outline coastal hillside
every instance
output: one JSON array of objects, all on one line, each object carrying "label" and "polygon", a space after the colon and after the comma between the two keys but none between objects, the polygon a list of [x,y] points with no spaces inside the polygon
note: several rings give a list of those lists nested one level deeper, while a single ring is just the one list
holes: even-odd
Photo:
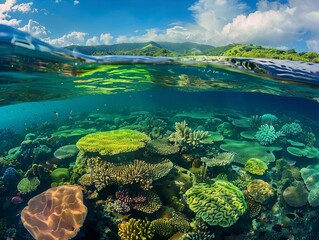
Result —
[{"label": "coastal hillside", "polygon": [[166,42],[158,42],[150,41],[152,42],[140,43],[124,43],[109,45],[85,46],[76,46],[74,45],[66,47],[68,49],[83,53],[83,54],[99,56],[106,55],[122,55],[145,56],[164,56],[168,57],[191,56],[201,55],[214,56],[248,57],[249,58],[265,58],[289,60],[319,63],[319,54],[315,52],[298,52],[294,49],[285,50],[272,48],[268,48],[251,44],[248,45],[244,44],[232,44],[216,47],[210,45],[193,43],[191,42],[178,43]]}]

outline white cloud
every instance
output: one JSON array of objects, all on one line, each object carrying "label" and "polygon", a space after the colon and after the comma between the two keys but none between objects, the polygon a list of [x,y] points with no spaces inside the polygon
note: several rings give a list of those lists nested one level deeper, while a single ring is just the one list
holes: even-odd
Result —
[{"label": "white cloud", "polygon": [[23,3],[16,5],[15,4],[12,8],[13,12],[17,12],[16,11],[25,13],[31,11],[32,9],[33,2],[29,2],[27,3]]},{"label": "white cloud", "polygon": [[102,33],[100,36],[100,40],[101,44],[110,44],[110,43],[113,38],[113,36],[109,33]]},{"label": "white cloud", "polygon": [[80,2],[78,0],[74,0],[74,5],[78,5]]},{"label": "white cloud", "polygon": [[99,45],[99,38],[96,36],[92,36],[94,37],[90,38],[86,41],[86,45],[90,46],[95,45]]},{"label": "white cloud", "polygon": [[42,38],[45,37],[48,33],[47,29],[42,25],[38,23],[38,22],[31,19],[30,19],[28,23],[24,26],[18,29],[20,30],[28,32],[32,35],[36,37]]},{"label": "white cloud", "polygon": [[21,20],[16,19],[11,17],[10,12],[20,12],[25,13],[31,11],[33,3],[31,2],[26,3],[16,4],[16,0],[6,0],[4,3],[0,4],[0,24],[5,24],[14,27],[20,26]]},{"label": "white cloud", "polygon": [[248,6],[238,0],[199,0],[189,8],[194,18],[194,23],[190,24],[176,24],[163,30],[148,29],[145,34],[127,36],[123,35],[116,38],[116,42],[130,42],[139,41],[143,42],[152,41],[171,41],[176,42],[191,41],[210,44],[217,46],[233,43],[250,43],[274,47],[285,47],[295,42],[306,42],[310,49],[316,49],[316,44],[319,40],[319,29],[318,25],[319,19],[319,0],[288,0],[287,4],[282,4],[278,1],[261,0],[256,4],[257,10],[253,12],[249,10]]},{"label": "white cloud", "polygon": [[63,35],[62,37],[54,39],[49,39],[51,38],[43,39],[47,42],[51,44],[56,46],[60,46],[77,45],[83,45],[85,41],[85,37],[89,34],[88,33],[80,32],[71,32],[71,33]]}]

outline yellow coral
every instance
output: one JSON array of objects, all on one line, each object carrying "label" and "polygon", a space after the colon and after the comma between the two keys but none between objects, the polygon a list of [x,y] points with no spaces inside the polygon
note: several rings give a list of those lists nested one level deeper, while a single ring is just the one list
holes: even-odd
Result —
[{"label": "yellow coral", "polygon": [[125,129],[121,129],[117,130],[103,132],[91,133],[81,138],[76,144],[79,149],[85,152],[89,152],[98,153],[102,155],[113,155],[121,153],[132,152],[144,147],[145,143],[151,139],[145,134],[135,130]]},{"label": "yellow coral", "polygon": [[253,174],[259,175],[263,175],[268,169],[268,167],[265,162],[257,158],[249,158],[245,164],[245,170]]},{"label": "yellow coral", "polygon": [[274,196],[274,191],[271,185],[268,183],[264,181],[259,179],[256,179],[254,180],[248,184],[247,189],[248,192],[250,196],[252,196],[256,202],[263,203],[261,204],[267,203],[268,200]]},{"label": "yellow coral", "polygon": [[121,240],[149,240],[153,238],[155,230],[153,225],[151,221],[131,218],[128,222],[124,222],[120,224],[119,225],[118,235],[120,236]]}]

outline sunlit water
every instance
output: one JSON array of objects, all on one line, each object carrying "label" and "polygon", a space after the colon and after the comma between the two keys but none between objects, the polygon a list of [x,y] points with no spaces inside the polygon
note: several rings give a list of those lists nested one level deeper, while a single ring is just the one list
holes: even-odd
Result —
[{"label": "sunlit water", "polygon": [[[272,114],[277,116],[280,121],[273,126],[280,128],[286,123],[293,122],[300,124],[305,132],[314,134],[315,140],[310,145],[318,149],[319,129],[319,64],[268,59],[246,59],[200,56],[196,57],[164,58],[120,56],[110,56],[96,57],[53,47],[29,35],[0,24],[0,113],[1,143],[0,156],[7,157],[10,149],[19,146],[25,135],[30,132],[45,138],[50,138],[53,133],[63,129],[77,128],[93,128],[97,131],[106,131],[137,124],[138,130],[142,131],[141,122],[147,119],[162,119],[168,127],[160,137],[165,139],[174,129],[175,122],[186,121],[192,129],[202,129],[213,132],[217,131],[217,121],[232,123],[233,134],[222,137],[241,141],[248,140],[239,135],[243,130],[258,131],[258,127],[254,129],[234,123],[238,120],[246,120],[256,115]],[[275,170],[276,162],[271,162],[267,176],[259,177],[254,174],[253,178],[262,178],[276,187],[277,200],[273,199],[269,205],[265,204],[260,214],[252,218],[246,215],[240,218],[231,228],[209,227],[210,233],[215,232],[216,239],[266,239],[273,234],[276,239],[314,239],[317,233],[313,226],[318,223],[318,206],[310,207],[308,203],[301,207],[295,208],[287,205],[282,199],[283,190],[292,184],[293,180],[287,183],[282,183]],[[16,230],[15,239],[29,239],[19,219],[19,213],[30,198],[42,191],[38,191],[23,196],[23,203],[15,205],[10,201],[17,191],[15,187],[1,191],[2,210],[0,218],[7,222],[7,227],[0,237],[11,237],[10,226]],[[304,157],[298,158],[287,154],[287,136],[276,143],[283,151],[276,153],[276,159],[284,158],[299,169],[318,162],[318,156],[308,159]],[[93,234],[95,239],[108,239],[102,237],[101,229],[90,230],[96,217],[101,222],[103,217],[94,214],[93,199],[88,204],[90,217],[85,223],[77,239],[94,239],[87,237]],[[208,152],[223,152],[220,148],[221,142],[196,152],[185,152],[194,158],[203,157]],[[173,160],[174,164],[189,168],[192,164]],[[183,212],[190,221],[195,215],[188,209]],[[20,168],[23,174],[31,167],[32,161]],[[143,218],[146,216],[132,212],[130,217]],[[113,229],[109,239],[119,239]],[[45,190],[50,186],[50,181],[42,186],[41,190]],[[105,200],[108,196],[104,193],[96,200]],[[75,144],[77,139],[67,140],[67,144]],[[146,215],[151,220],[157,219],[157,215]],[[180,199],[186,207],[185,197],[180,194]],[[12,132],[17,134],[16,139],[9,139]],[[296,219],[290,219],[288,214],[296,214]],[[147,129],[153,127],[147,125],[143,132],[150,134]],[[213,171],[209,177],[213,180],[216,176]],[[115,122],[116,118],[121,118],[121,125]],[[293,136],[294,142],[302,138]],[[282,211],[271,209],[279,206]],[[294,180],[304,183],[300,177]],[[61,146],[52,146],[53,150]],[[303,217],[297,216],[302,211]],[[104,120],[108,114],[110,119]],[[258,229],[252,228],[254,223]],[[159,192],[161,187],[155,187]],[[194,230],[188,229],[189,234]],[[54,156],[47,156],[48,160]]]}]

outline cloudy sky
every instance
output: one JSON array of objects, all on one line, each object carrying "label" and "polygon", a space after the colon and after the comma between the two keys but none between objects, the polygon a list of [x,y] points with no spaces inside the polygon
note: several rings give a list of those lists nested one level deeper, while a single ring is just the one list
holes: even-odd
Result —
[{"label": "cloudy sky", "polygon": [[286,49],[294,48],[299,51],[311,50],[319,52],[319,0],[280,0],[274,1],[262,0],[258,1],[246,0],[104,0],[21,0],[0,0],[0,24],[6,24],[31,33],[37,37],[56,46],[64,46],[72,44],[88,45],[109,44],[128,42],[164,41],[181,42],[189,41],[219,46],[231,43],[246,43]]}]

